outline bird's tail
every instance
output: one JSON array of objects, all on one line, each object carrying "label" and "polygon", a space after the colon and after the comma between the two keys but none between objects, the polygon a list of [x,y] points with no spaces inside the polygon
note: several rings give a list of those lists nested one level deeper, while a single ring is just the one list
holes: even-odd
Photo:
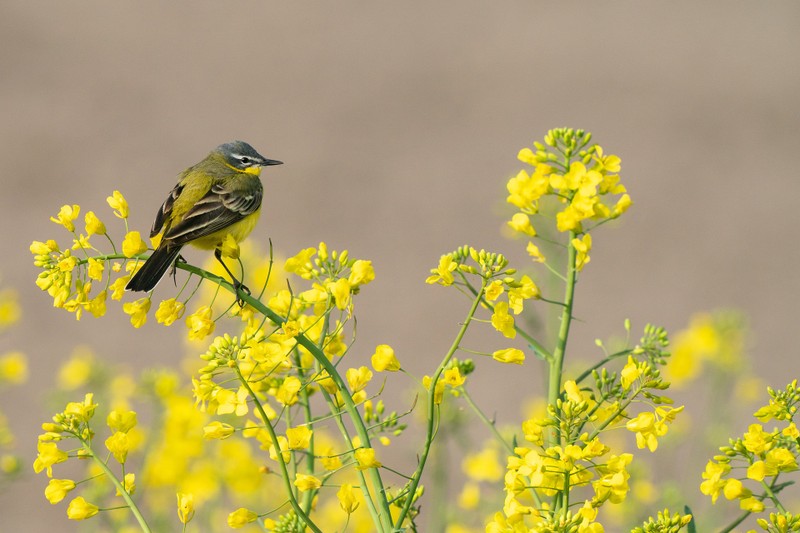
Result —
[{"label": "bird's tail", "polygon": [[126,286],[126,290],[135,291],[148,291],[155,287],[167,270],[174,262],[181,250],[181,246],[172,246],[164,245],[158,247],[131,279]]}]

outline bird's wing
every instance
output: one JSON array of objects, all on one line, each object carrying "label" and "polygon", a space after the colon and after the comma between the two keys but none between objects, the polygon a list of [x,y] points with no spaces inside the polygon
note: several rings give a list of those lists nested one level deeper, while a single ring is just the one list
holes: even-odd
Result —
[{"label": "bird's wing", "polygon": [[174,187],[160,208],[157,214],[150,232],[150,238],[154,237],[164,229],[164,223],[169,220],[175,200],[178,199],[184,188],[184,186],[181,182]]},{"label": "bird's wing", "polygon": [[[185,244],[196,239],[206,236],[229,226],[258,210],[262,200],[262,190],[259,188],[255,190],[244,192],[240,190],[227,190],[223,184],[214,184],[207,194],[195,203],[181,220],[171,225],[164,235],[164,239],[177,244]],[[172,193],[164,206],[173,198]]]}]

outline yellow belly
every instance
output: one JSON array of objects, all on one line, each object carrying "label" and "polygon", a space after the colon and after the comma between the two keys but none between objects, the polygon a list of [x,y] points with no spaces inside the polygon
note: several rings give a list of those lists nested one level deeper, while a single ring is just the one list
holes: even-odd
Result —
[{"label": "yellow belly", "polygon": [[260,216],[261,208],[239,221],[227,227],[213,233],[190,242],[191,245],[203,249],[214,249],[220,246],[228,234],[232,235],[233,239],[238,243],[245,239],[253,230]]}]

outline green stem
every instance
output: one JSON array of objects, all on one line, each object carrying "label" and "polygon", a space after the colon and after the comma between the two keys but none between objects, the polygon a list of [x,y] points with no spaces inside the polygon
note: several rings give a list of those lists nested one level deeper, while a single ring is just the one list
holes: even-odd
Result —
[{"label": "green stem", "polygon": [[720,530],[720,533],[729,533],[734,530],[737,526],[750,516],[751,512],[749,511],[745,511],[725,528]]},{"label": "green stem", "polygon": [[[514,447],[504,439],[498,430],[494,421],[490,420],[486,415],[474,401],[471,396],[462,385],[461,389],[463,396],[469,405],[481,420],[492,432],[497,440],[501,443],[510,455],[515,455]],[[539,495],[534,489],[531,489],[531,494],[538,508],[542,507]]]},{"label": "green stem", "polygon": [[472,409],[478,417],[489,429],[493,434],[498,442],[501,443],[509,454],[514,455],[514,449],[512,445],[505,440],[498,430],[494,421],[490,420],[475,402],[464,386],[459,389],[467,403]]},{"label": "green stem", "polygon": [[[537,353],[539,357],[546,360],[550,360],[552,356],[548,350],[528,333],[518,326],[517,321],[515,321],[514,329]],[[483,291],[478,291],[469,281],[463,273],[464,272],[459,271],[465,285],[473,296],[474,297],[480,296],[480,303],[484,305],[489,311],[494,312],[494,305],[485,299]]]},{"label": "green stem", "polygon": [[576,384],[579,384],[596,370],[614,359],[628,355],[632,353],[633,349],[626,349],[619,352],[609,355],[591,367],[585,370],[580,376],[575,379]]},{"label": "green stem", "polygon": [[[567,271],[564,305],[561,316],[561,322],[556,345],[549,363],[548,403],[555,408],[561,389],[561,384],[565,352],[572,318],[572,312],[574,301],[574,293],[577,276],[576,264],[577,252],[571,241],[577,236],[574,231],[569,231]],[[560,444],[560,436],[558,428],[554,428],[548,435],[548,446],[554,446]]]},{"label": "green stem", "polygon": [[126,489],[106,463],[96,456],[89,443],[83,439],[78,437],[83,447],[89,454],[95,462],[112,482],[117,490],[122,496],[128,506],[138,522],[143,532],[150,533],[151,531],[142,514]]},{"label": "green stem", "polygon": [[[348,386],[335,367],[321,349],[305,335],[301,333],[295,339],[299,345],[305,348],[326,371],[342,393],[341,395],[345,410],[352,421],[362,446],[371,447],[370,438],[365,424],[351,396],[348,392]],[[259,300],[243,292],[237,292],[231,283],[224,279],[199,268],[186,264],[181,264],[180,267],[206,279],[213,279],[276,324],[280,324],[285,321],[282,317]],[[393,531],[390,512],[383,481],[377,468],[370,468],[366,470],[374,488],[379,494],[378,500],[379,510],[379,518],[381,531],[388,532]]]},{"label": "green stem", "polygon": [[[310,404],[309,387],[302,387],[300,392],[305,420],[307,424],[313,423],[313,417]],[[306,458],[305,470],[308,475],[313,475],[315,466],[314,438],[313,432],[309,442],[308,454]],[[313,499],[317,491],[306,491],[303,495],[303,508],[306,513],[310,512]],[[295,362],[298,372],[298,377],[302,382],[306,382],[306,375],[301,365],[301,357],[295,349]],[[323,339],[325,333],[323,330]]]},{"label": "green stem", "polygon": [[772,488],[762,480],[761,484],[765,491],[765,493],[776,506],[776,507],[782,514],[787,512],[777,497],[772,490]]},{"label": "green stem", "polygon": [[480,290],[476,294],[466,318],[447,353],[429,382],[427,408],[427,427],[425,444],[421,453],[418,466],[413,475],[407,490],[405,503],[395,523],[397,529],[401,529],[404,521],[409,512],[427,460],[431,449],[435,431],[435,424],[437,405],[435,400],[436,394],[436,386],[445,368],[457,350],[483,298],[483,294],[488,282],[484,277]]},{"label": "green stem", "polygon": [[299,517],[310,529],[316,533],[323,533],[310,518],[298,502],[296,498],[286,462],[284,460],[282,451],[280,447],[277,434],[255,393],[250,386],[249,381],[243,377],[237,365],[234,368],[239,380],[247,390],[263,421],[265,427],[269,433],[272,442],[275,449],[277,461],[280,468],[286,492],[289,498],[290,504]]}]

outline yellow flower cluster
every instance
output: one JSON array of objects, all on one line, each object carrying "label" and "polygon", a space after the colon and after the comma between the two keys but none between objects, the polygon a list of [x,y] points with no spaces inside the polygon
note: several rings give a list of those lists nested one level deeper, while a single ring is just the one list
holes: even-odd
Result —
[{"label": "yellow flower cluster", "polygon": [[[619,177],[621,159],[614,155],[605,155],[601,146],[590,143],[591,135],[581,130],[562,128],[548,131],[543,143],[534,142],[535,151],[525,147],[518,153],[518,159],[532,167],[533,171],[522,170],[508,181],[507,188],[509,195],[506,201],[519,210],[508,222],[508,226],[518,234],[531,239],[537,237],[537,231],[530,217],[544,216],[541,207],[546,198],[551,197],[563,206],[555,216],[557,231],[570,233],[570,245],[577,251],[576,268],[579,272],[590,260],[592,241],[589,232],[596,226],[622,215],[633,203]],[[537,246],[532,240],[528,246],[529,253],[536,262],[545,260]],[[613,204],[606,203],[604,196],[620,195]],[[594,226],[587,226],[588,221],[594,221]],[[572,161],[573,156],[579,159]]]},{"label": "yellow flower cluster", "polygon": [[[754,415],[762,422],[777,420],[783,422],[783,427],[767,431],[762,424],[752,423],[742,437],[730,440],[728,445],[719,448],[721,453],[707,463],[700,489],[715,503],[721,493],[728,500],[738,500],[740,508],[751,513],[765,512],[769,503],[783,514],[785,510],[778,496],[777,480],[780,475],[798,471],[798,457],[800,453],[800,431],[793,420],[800,400],[800,391],[795,380],[782,390],[767,389],[771,398],[769,404],[760,408]],[[770,524],[795,522],[789,514],[770,515],[770,520],[761,518],[758,523],[767,531]],[[775,531],[792,531],[795,529],[775,529]]]},{"label": "yellow flower cluster", "polygon": [[686,385],[700,375],[704,365],[710,365],[725,374],[742,369],[747,338],[749,334],[746,321],[740,312],[725,309],[709,312],[697,313],[691,317],[686,328],[672,335],[670,363],[665,367],[665,377],[674,385],[680,387]]},{"label": "yellow flower cluster", "polygon": [[[73,313],[80,320],[85,310],[98,318],[106,313],[106,302],[110,290],[112,299],[121,300],[129,275],[121,276],[112,282],[112,273],[120,273],[124,264],[113,260],[130,258],[147,250],[137,231],[128,233],[123,242],[123,255],[117,254],[105,225],[92,210],[84,215],[84,233],[77,234],[75,222],[80,216],[81,209],[79,205],[63,205],[56,216],[50,219],[73,234],[73,246],[64,249],[54,240],[34,241],[29,248],[34,257],[34,265],[41,269],[36,281],[37,286],[52,297],[54,307],[61,308]],[[127,227],[128,205],[120,191],[115,191],[106,201],[118,217],[124,219]],[[89,240],[96,235],[106,237],[114,249],[112,254],[101,254]],[[131,320],[138,326],[143,322],[141,317],[143,304],[139,303],[126,311],[137,316]],[[134,263],[127,263],[125,269],[132,270]],[[95,283],[103,286],[93,293]]]},{"label": "yellow flower cluster", "polygon": [[[569,380],[564,383],[562,395],[549,408],[548,417],[525,420],[522,425],[523,437],[535,447],[517,446],[508,460],[505,482],[506,498],[502,513],[496,514],[487,531],[517,531],[517,525],[521,524],[519,531],[544,530],[555,522],[567,523],[577,531],[603,531],[603,526],[595,521],[597,510],[607,503],[618,504],[624,501],[630,489],[628,467],[634,456],[628,453],[614,454],[600,439],[600,434],[605,428],[624,427],[635,433],[638,447],[656,451],[658,439],[667,433],[668,425],[684,407],[670,408],[658,405],[651,411],[644,411],[631,418],[626,409],[633,402],[645,398],[656,403],[669,403],[670,399],[653,394],[667,387],[647,356],[648,351],[640,345],[625,352],[629,354],[627,363],[617,375],[605,371],[595,374],[596,390],[614,393],[595,394],[589,387],[580,387],[577,382]],[[574,501],[584,498],[584,506],[578,514],[564,513],[546,501],[557,502],[563,498]],[[650,327],[642,343],[649,348],[651,336],[660,337],[661,329]],[[593,493],[589,499],[585,492],[570,493],[591,485]]]}]

